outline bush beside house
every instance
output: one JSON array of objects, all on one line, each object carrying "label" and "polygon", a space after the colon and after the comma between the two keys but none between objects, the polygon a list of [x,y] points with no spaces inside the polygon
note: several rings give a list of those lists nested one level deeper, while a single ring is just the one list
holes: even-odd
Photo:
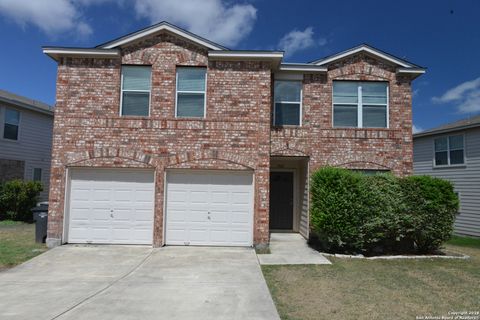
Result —
[{"label": "bush beside house", "polygon": [[11,180],[0,184],[0,220],[10,219],[20,221],[31,222],[33,219],[32,213],[30,209],[35,206],[38,200],[38,197],[43,188],[40,182],[34,181]]},{"label": "bush beside house", "polygon": [[311,188],[312,199],[310,213],[312,233],[310,243],[322,250],[329,252],[375,254],[421,252],[425,253],[437,250],[444,241],[448,240],[452,233],[455,216],[458,210],[458,200],[451,183],[442,179],[426,176],[399,178],[389,174],[370,176],[344,169],[326,167],[319,170],[312,175]]}]

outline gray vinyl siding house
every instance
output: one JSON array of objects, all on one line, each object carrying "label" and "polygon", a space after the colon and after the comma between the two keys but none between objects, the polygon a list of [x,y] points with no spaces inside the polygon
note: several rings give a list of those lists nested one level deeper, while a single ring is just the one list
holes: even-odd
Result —
[{"label": "gray vinyl siding house", "polygon": [[[455,233],[463,235],[480,237],[480,116],[463,120],[426,131],[414,135],[414,175],[429,175],[451,180],[460,199],[460,209],[455,224]],[[461,142],[463,139],[463,147]]]},{"label": "gray vinyl siding house", "polygon": [[49,181],[50,173],[53,122],[53,108],[46,104],[11,93],[6,91],[0,90],[0,182],[14,179],[33,180],[41,181],[44,190],[40,195],[40,200],[44,201],[48,200]]}]

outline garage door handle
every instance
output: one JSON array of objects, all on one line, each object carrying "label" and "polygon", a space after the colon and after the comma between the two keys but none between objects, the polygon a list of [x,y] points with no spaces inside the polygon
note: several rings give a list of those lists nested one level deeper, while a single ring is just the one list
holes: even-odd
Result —
[{"label": "garage door handle", "polygon": [[110,215],[113,219],[113,213],[112,213]]}]

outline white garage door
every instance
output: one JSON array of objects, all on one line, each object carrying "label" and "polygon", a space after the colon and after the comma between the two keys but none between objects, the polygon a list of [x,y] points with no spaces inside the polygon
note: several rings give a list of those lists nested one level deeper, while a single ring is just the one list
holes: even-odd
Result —
[{"label": "white garage door", "polygon": [[68,243],[75,243],[135,244],[152,244],[153,233],[154,199],[154,176],[153,171],[121,169],[72,169],[71,173],[69,201],[69,218]]},{"label": "white garage door", "polygon": [[253,238],[253,188],[252,181],[252,173],[202,171],[184,171],[182,172],[168,172],[167,177],[166,229],[166,244],[175,245],[207,245],[230,246],[251,246]]}]

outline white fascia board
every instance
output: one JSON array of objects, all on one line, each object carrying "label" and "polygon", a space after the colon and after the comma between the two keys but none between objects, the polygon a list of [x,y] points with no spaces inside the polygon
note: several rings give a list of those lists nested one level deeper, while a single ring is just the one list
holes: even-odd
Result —
[{"label": "white fascia board", "polygon": [[199,44],[212,50],[225,50],[225,48],[213,45],[212,43],[203,40],[198,37],[193,36],[190,34],[177,29],[172,27],[168,25],[159,25],[158,27],[149,29],[123,38],[117,41],[111,42],[101,47],[107,49],[111,49],[126,44],[155,33],[164,30],[170,32],[193,42]]},{"label": "white fascia board", "polygon": [[396,59],[390,56],[378,51],[365,46],[362,46],[355,49],[347,51],[341,54],[333,56],[324,60],[319,61],[314,65],[324,65],[336,60],[338,60],[350,55],[363,51],[367,52],[375,56],[377,56],[385,60],[401,66],[407,68],[411,68],[412,66],[398,59]]},{"label": "white fascia board", "polygon": [[221,59],[244,59],[267,60],[282,60],[284,53],[282,52],[244,52],[226,51],[218,52],[212,51],[208,53],[208,58]]},{"label": "white fascia board", "polygon": [[117,50],[93,49],[71,48],[43,48],[43,53],[49,56],[55,60],[62,56],[69,56],[90,57],[113,58],[119,57],[121,53]]},{"label": "white fascia board", "polygon": [[282,63],[279,68],[279,71],[287,71],[303,73],[324,73],[328,71],[328,68],[326,67],[314,65],[302,64],[288,64]]},{"label": "white fascia board", "polygon": [[417,74],[423,74],[427,71],[425,69],[417,68],[397,68],[397,73]]}]

